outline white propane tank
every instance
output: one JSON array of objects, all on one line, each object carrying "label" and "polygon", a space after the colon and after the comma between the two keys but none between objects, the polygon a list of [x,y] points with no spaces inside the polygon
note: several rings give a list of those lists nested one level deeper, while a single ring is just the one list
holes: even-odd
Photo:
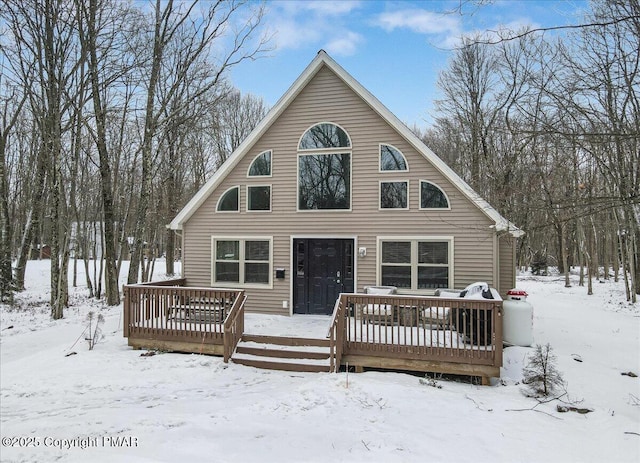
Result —
[{"label": "white propane tank", "polygon": [[528,295],[526,291],[518,289],[513,289],[507,292],[507,298],[503,303],[503,342],[507,345],[527,347],[533,345],[533,308],[531,304],[526,301]]}]

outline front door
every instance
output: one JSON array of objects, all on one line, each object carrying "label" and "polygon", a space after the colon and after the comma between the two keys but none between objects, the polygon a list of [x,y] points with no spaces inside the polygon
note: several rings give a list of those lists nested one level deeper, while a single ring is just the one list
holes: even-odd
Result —
[{"label": "front door", "polygon": [[354,286],[354,239],[313,239],[294,239],[293,245],[294,249],[295,278],[294,285],[294,314],[331,314],[340,292],[353,292]]}]

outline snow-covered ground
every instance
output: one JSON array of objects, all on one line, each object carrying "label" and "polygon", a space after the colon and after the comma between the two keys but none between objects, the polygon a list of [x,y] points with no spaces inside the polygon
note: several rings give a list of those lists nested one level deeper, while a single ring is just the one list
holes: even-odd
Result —
[{"label": "snow-covered ground", "polygon": [[[276,372],[223,363],[221,358],[180,354],[145,355],[128,347],[122,335],[121,306],[111,308],[85,298],[86,288],[74,288],[64,320],[50,321],[48,311],[48,261],[28,263],[27,291],[16,296],[20,308],[0,307],[1,461],[164,462],[430,462],[640,462],[640,379],[622,373],[640,373],[640,304],[633,306],[625,302],[621,284],[610,281],[595,284],[596,295],[587,296],[585,287],[564,288],[562,277],[519,276],[518,286],[528,291],[535,315],[534,335],[537,344],[551,343],[557,357],[557,366],[566,380],[567,395],[560,400],[594,411],[586,414],[557,412],[558,400],[541,404],[521,393],[522,368],[532,348],[506,347],[501,381],[489,387],[440,379],[431,387],[415,375],[378,372],[326,374]],[[291,329],[290,318],[248,315],[247,330],[278,333]],[[104,315],[104,339],[91,351],[83,335],[89,310]],[[309,317],[305,329],[311,332],[324,329],[323,318]]]}]

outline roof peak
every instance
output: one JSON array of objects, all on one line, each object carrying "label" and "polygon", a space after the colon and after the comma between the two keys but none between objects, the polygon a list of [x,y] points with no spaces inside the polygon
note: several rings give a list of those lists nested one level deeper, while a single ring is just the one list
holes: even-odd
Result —
[{"label": "roof peak", "polygon": [[325,50],[320,49],[315,57],[258,125],[236,149],[230,157],[196,194],[172,221],[169,227],[175,229],[181,229],[183,224],[214,190],[218,184],[246,153],[256,141],[267,131],[274,121],[278,118],[322,67],[326,66],[330,69],[367,104],[421,154],[471,201],[491,219],[495,222],[496,230],[509,230],[513,236],[523,233],[502,216],[482,198],[443,161],[435,154],[401,121],[372,94],[327,54]]}]

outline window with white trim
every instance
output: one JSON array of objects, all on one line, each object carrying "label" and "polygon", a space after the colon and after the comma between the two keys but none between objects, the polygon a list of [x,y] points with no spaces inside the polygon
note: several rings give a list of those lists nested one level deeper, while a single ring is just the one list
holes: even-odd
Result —
[{"label": "window with white trim", "polygon": [[344,129],[336,124],[328,122],[324,122],[315,125],[306,130],[299,142],[298,150],[311,150],[337,148],[351,148],[351,143],[350,138]]},{"label": "window with white trim", "polygon": [[225,191],[221,196],[218,202],[216,210],[219,212],[239,212],[239,186],[234,186]]},{"label": "window with white trim", "polygon": [[300,154],[298,158],[298,210],[345,209],[350,209],[351,191],[351,155],[346,153],[338,154]]},{"label": "window with white trim", "polygon": [[400,289],[415,291],[452,287],[452,239],[425,239],[380,239],[379,246],[380,284],[384,286],[394,286]]},{"label": "window with white trim", "polygon": [[386,144],[380,144],[379,168],[381,172],[388,171],[408,171],[408,164],[402,152],[393,146]]},{"label": "window with white trim", "polygon": [[346,131],[336,124],[328,122],[321,122],[307,129],[300,139],[298,147],[298,211],[317,210],[349,210],[351,206],[351,141]]},{"label": "window with white trim", "polygon": [[384,182],[380,182],[380,209],[408,209],[408,181],[394,181]]},{"label": "window with white trim", "polygon": [[447,197],[443,190],[435,184],[429,181],[422,180],[420,183],[420,209],[449,209],[449,202]]},{"label": "window with white trim", "polygon": [[255,157],[250,166],[248,172],[247,176],[250,177],[267,176],[271,176],[271,163],[272,153],[270,149],[261,153]]},{"label": "window with white trim", "polygon": [[213,238],[213,262],[212,283],[226,285],[258,285],[265,286],[271,284],[272,263],[271,254],[272,243],[271,239],[253,238],[234,239],[230,238]]},{"label": "window with white trim", "polygon": [[247,186],[247,211],[271,211],[271,185],[250,186]]}]

